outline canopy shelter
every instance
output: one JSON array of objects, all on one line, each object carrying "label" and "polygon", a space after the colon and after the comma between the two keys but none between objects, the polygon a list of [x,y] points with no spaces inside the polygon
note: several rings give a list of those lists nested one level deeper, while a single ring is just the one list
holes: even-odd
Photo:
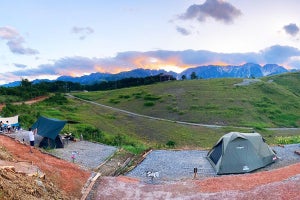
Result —
[{"label": "canopy shelter", "polygon": [[47,118],[42,116],[40,116],[37,121],[33,124],[31,128],[33,129],[37,128],[37,134],[44,137],[42,141],[40,143],[39,147],[41,147],[48,148],[46,147],[53,148],[62,148],[64,147],[60,136],[59,135],[60,132],[64,127],[67,121],[60,120],[51,118]]},{"label": "canopy shelter", "polygon": [[219,140],[211,150],[207,153],[207,158],[216,171],[217,174],[223,174],[246,173],[264,167],[269,164],[273,163],[277,158],[277,157],[273,151],[265,142],[262,136],[258,133],[248,133],[230,132],[219,139]]},{"label": "canopy shelter", "polygon": [[8,121],[11,126],[14,127],[19,127],[19,123],[18,118],[19,117],[17,114],[16,116],[10,117],[0,117],[0,122],[1,120],[4,125],[5,125],[7,121]]}]

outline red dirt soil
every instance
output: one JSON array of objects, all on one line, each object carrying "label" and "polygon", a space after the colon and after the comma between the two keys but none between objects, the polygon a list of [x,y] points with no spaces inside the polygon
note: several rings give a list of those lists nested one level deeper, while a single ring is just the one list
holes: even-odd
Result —
[{"label": "red dirt soil", "polygon": [[49,180],[55,184],[65,195],[71,199],[80,199],[82,196],[82,190],[87,182],[91,175],[91,172],[82,169],[74,163],[68,162],[58,158],[46,153],[44,153],[37,149],[33,149],[33,153],[29,153],[29,146],[4,135],[0,135],[0,146],[5,147],[7,151],[13,155],[16,160],[21,161],[25,161],[33,164],[34,165],[38,166],[41,171],[45,174],[45,178]]},{"label": "red dirt soil", "polygon": [[247,174],[219,176],[221,177],[204,178],[193,180],[186,180],[163,184],[147,184],[135,178],[121,176],[117,177],[104,177],[98,180],[97,186],[94,190],[91,199],[181,199],[243,199],[250,200],[257,199],[272,200],[276,199],[285,200],[296,200],[300,199],[300,162],[289,166],[274,170]]}]

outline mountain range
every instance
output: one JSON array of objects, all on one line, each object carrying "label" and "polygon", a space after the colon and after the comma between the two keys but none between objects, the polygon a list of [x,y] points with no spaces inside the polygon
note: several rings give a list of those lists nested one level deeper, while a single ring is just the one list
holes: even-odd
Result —
[{"label": "mountain range", "polygon": [[[139,77],[141,78],[149,76],[154,76],[160,74],[168,74],[174,77],[179,80],[184,76],[189,80],[193,71],[198,78],[208,79],[211,78],[256,78],[289,72],[290,71],[283,67],[276,64],[267,64],[263,66],[253,63],[247,63],[242,65],[236,66],[231,65],[225,66],[214,65],[200,66],[192,68],[189,68],[180,73],[170,71],[160,70],[142,69],[142,68],[131,70],[132,71],[121,72],[117,74],[105,73],[96,72],[89,75],[85,75],[80,77],[65,76],[61,76],[54,80],[42,79],[44,80],[37,79],[33,81],[32,80],[33,84],[41,82],[62,81],[70,82],[79,83],[83,85],[89,85],[100,82],[105,81],[114,81],[126,78],[134,77],[135,78]],[[16,81],[1,86],[8,87],[20,86],[21,81]]]}]

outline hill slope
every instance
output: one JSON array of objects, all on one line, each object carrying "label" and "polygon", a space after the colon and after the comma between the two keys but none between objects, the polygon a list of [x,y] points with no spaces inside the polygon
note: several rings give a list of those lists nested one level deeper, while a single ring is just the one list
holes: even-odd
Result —
[{"label": "hill slope", "polygon": [[[74,95],[100,103],[140,114],[171,120],[168,121],[155,120],[139,116],[135,116],[90,103],[70,98],[63,101],[59,98],[51,101],[45,101],[32,105],[28,108],[24,105],[14,109],[18,111],[21,120],[29,116],[42,115],[47,117],[80,122],[76,124],[68,124],[62,132],[72,132],[77,138],[82,133],[85,139],[89,139],[111,145],[120,146],[143,150],[148,147],[159,148],[164,148],[175,143],[176,148],[210,148],[223,134],[233,131],[252,132],[253,128],[257,130],[267,138],[270,144],[274,143],[276,135],[287,135],[298,134],[297,130],[287,132],[263,130],[267,127],[299,127],[300,111],[299,93],[295,85],[299,85],[299,73],[287,74],[292,78],[285,78],[291,82],[286,81],[280,82],[281,76],[276,76],[261,80],[257,79],[221,79],[199,80],[172,81],[139,87],[134,87],[108,91],[73,93]],[[174,122],[181,121],[208,124],[225,125],[221,128],[211,128],[200,126],[193,126]],[[248,128],[237,128],[232,126],[242,127],[247,126]],[[24,108],[30,110],[25,114]]]},{"label": "hill slope", "polygon": [[141,114],[173,120],[207,124],[225,125],[255,127],[300,127],[300,101],[298,85],[300,84],[299,72],[271,77],[265,79],[254,81],[250,84],[241,85],[242,79],[216,79],[202,80],[174,81],[145,86],[109,91],[82,93],[75,94],[77,96],[89,100]]}]

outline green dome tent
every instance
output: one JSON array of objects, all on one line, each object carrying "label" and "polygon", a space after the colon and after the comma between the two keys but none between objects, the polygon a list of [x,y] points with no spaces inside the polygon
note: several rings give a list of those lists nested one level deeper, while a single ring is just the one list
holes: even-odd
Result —
[{"label": "green dome tent", "polygon": [[41,116],[40,116],[37,121],[33,124],[31,128],[33,129],[37,128],[37,134],[44,137],[41,142],[40,141],[39,147],[48,148],[63,148],[64,146],[60,136],[59,135],[60,132],[63,128],[67,122],[68,121],[57,120],[59,119],[48,118]]},{"label": "green dome tent", "polygon": [[230,132],[219,139],[219,140],[211,150],[207,153],[207,158],[211,164],[214,168],[217,174],[223,174],[246,173],[264,167],[274,162],[278,158],[275,154],[265,142],[265,141],[259,133],[246,133]]}]

